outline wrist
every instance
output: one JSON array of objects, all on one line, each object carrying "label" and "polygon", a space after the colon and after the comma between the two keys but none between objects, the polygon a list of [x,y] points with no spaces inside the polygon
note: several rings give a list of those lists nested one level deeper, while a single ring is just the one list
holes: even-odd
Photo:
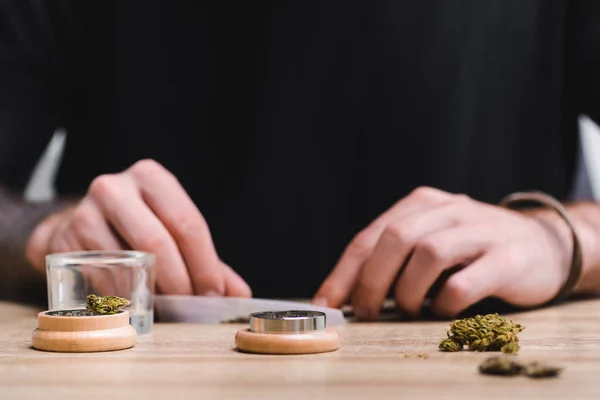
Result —
[{"label": "wrist", "polygon": [[574,293],[583,295],[596,294],[600,293],[600,205],[592,202],[582,202],[566,207],[575,227],[581,245],[583,262],[581,277],[574,289]]},{"label": "wrist", "polygon": [[573,237],[571,229],[561,216],[554,210],[543,207],[535,210],[524,211],[523,213],[534,220],[542,229],[548,239],[550,244],[549,251],[553,252],[555,258],[563,271],[564,281],[567,278],[573,258]]},{"label": "wrist", "polygon": [[527,217],[539,228],[537,235],[539,243],[544,254],[545,259],[553,261],[546,265],[536,265],[535,268],[551,269],[545,273],[556,278],[547,281],[552,283],[552,288],[547,299],[542,303],[549,304],[564,296],[564,289],[569,279],[573,262],[573,235],[569,226],[563,218],[553,209],[543,207],[521,212]]},{"label": "wrist", "polygon": [[[563,262],[567,253],[564,246],[566,237],[549,213],[544,213],[540,210],[551,209],[559,215],[569,229],[571,238],[571,261],[566,274],[566,278],[552,299],[547,302],[552,303],[562,300],[575,292],[581,293],[581,282],[585,281],[583,259],[584,253],[579,232],[584,225],[581,223],[582,219],[578,218],[576,224],[573,214],[578,214],[579,208],[569,207],[569,210],[562,204],[550,195],[537,191],[511,193],[500,202],[501,206],[512,207],[519,203],[536,203],[544,207],[528,214],[535,217],[534,220],[538,221],[540,226],[544,227],[542,237],[547,239],[544,252],[552,252],[548,255],[552,261],[552,265],[559,268],[558,273],[563,276],[565,272]],[[595,249],[590,247],[589,240],[585,241],[587,253],[594,254]],[[590,217],[590,206],[588,206],[580,216]],[[590,265],[596,265],[596,268],[590,268],[597,271],[599,266],[596,262],[598,258],[591,257],[595,261]],[[600,212],[598,205],[591,205],[592,210]],[[600,287],[599,281],[594,279],[594,287]],[[590,236],[586,233],[585,238],[596,237],[590,231]],[[598,224],[594,233],[600,233]],[[583,206],[579,204],[575,206]],[[590,264],[587,264],[588,269]]]},{"label": "wrist", "polygon": [[[571,293],[582,295],[600,293],[600,205],[592,202],[581,202],[576,204],[564,205],[577,235],[582,254],[582,265],[581,276]],[[558,214],[549,209],[541,209],[526,212],[543,224],[555,237],[557,249],[560,249],[561,257],[561,265],[566,265],[566,273],[568,274],[574,255],[573,237],[570,228]]]}]

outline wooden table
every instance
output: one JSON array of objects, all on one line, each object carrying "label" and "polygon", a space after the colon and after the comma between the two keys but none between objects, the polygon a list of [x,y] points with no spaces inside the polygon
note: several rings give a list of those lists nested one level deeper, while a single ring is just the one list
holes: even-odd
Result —
[{"label": "wooden table", "polygon": [[[234,334],[242,325],[217,325],[155,324],[153,334],[138,337],[140,342],[132,349],[118,352],[87,354],[65,354],[41,352],[30,348],[31,332],[36,326],[36,310],[0,302],[0,399],[145,399],[207,399],[211,398],[286,399],[506,399],[600,399],[600,300],[588,300],[532,312],[510,315],[511,319],[527,326],[520,335],[522,347],[519,357],[523,360],[539,360],[554,363],[565,368],[560,378],[539,380],[522,377],[494,377],[479,375],[477,365],[490,354],[469,352],[443,353],[436,350],[445,333],[448,322],[394,323],[349,323],[340,328],[344,347],[333,353],[303,356],[271,356],[242,354],[233,349]],[[417,358],[420,353],[429,354],[430,358]]]}]

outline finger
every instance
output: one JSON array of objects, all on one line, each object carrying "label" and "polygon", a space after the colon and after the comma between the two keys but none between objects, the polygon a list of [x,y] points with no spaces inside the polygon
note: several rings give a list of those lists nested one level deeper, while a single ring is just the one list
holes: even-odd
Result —
[{"label": "finger", "polygon": [[371,254],[382,234],[392,220],[400,220],[414,214],[422,213],[440,206],[457,200],[459,196],[453,195],[430,188],[419,188],[406,197],[399,201],[375,220],[365,229],[355,236],[344,251],[338,262],[321,286],[314,297],[313,302],[320,305],[327,305],[331,307],[340,307],[347,299],[350,292],[355,284],[362,265]]},{"label": "finger", "polygon": [[86,250],[79,241],[77,237],[70,228],[72,219],[72,213],[64,217],[61,222],[58,223],[53,230],[48,243],[48,249],[49,253],[62,253],[75,251]]},{"label": "finger", "polygon": [[176,244],[168,231],[157,217],[149,208],[139,195],[136,187],[129,177],[123,176],[103,176],[95,179],[90,188],[90,195],[108,221],[126,241],[131,248],[155,254],[156,258],[156,272],[157,284],[163,293],[193,295],[192,285],[183,259]]},{"label": "finger", "polygon": [[458,223],[457,204],[446,205],[426,212],[416,214],[404,219],[395,220],[385,229],[371,256],[366,262],[359,274],[356,285],[352,290],[352,304],[358,317],[362,319],[373,319],[377,317],[390,287],[416,245],[423,237],[436,231],[453,227]]},{"label": "finger", "polygon": [[395,299],[398,307],[415,317],[419,314],[426,295],[432,286],[444,271],[448,270],[458,265],[464,265],[481,256],[491,245],[491,236],[485,226],[479,226],[462,225],[456,227],[434,232],[421,238],[415,246],[414,252],[396,285],[395,292]]},{"label": "finger", "polygon": [[222,262],[222,267],[224,270],[226,289],[225,295],[231,297],[241,297],[248,298],[252,297],[252,293],[251,289],[245,281],[229,266],[223,263]]},{"label": "finger", "polygon": [[71,223],[71,227],[78,238],[80,243],[84,246],[86,250],[122,250],[123,248],[120,242],[116,237],[102,213],[98,207],[89,197],[85,197],[73,212]]},{"label": "finger", "polygon": [[448,317],[454,317],[469,307],[486,298],[494,295],[503,284],[501,274],[502,266],[501,258],[489,253],[478,259],[460,271],[451,276],[442,287],[441,291],[432,302],[432,309],[437,315]]},{"label": "finger", "polygon": [[[91,251],[98,250],[108,251],[112,250],[116,251],[124,249],[121,239],[117,238],[115,232],[111,228],[96,204],[87,195],[74,210],[71,219],[70,228],[75,234],[85,250]],[[131,284],[130,273],[127,267],[117,265],[110,268],[106,268],[102,271],[93,271],[96,294],[102,296],[117,296],[129,298],[131,294],[130,285]]]},{"label": "finger", "polygon": [[204,218],[175,177],[156,162],[145,160],[132,167],[131,172],[140,188],[144,200],[161,221],[175,240],[186,262],[195,292],[199,294],[214,293],[222,295],[225,293],[225,280],[224,271],[214,246],[208,226]]},{"label": "finger", "polygon": [[[96,294],[102,296],[115,292],[114,280],[110,271],[92,264],[86,264],[79,267],[78,271],[80,271],[84,294]],[[77,236],[72,228],[73,218],[72,212],[63,218],[63,221],[58,225],[53,233],[52,238],[49,244],[49,251],[54,252],[61,253],[87,250]]]}]

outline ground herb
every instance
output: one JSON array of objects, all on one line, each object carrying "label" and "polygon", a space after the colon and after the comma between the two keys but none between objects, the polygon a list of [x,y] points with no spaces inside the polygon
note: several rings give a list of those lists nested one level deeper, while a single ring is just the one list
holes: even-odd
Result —
[{"label": "ground herb", "polygon": [[523,371],[524,375],[533,378],[542,378],[555,377],[559,375],[562,370],[562,368],[557,367],[549,365],[545,365],[538,362],[533,362],[524,366]]},{"label": "ground herb", "polygon": [[404,358],[414,358],[429,359],[430,355],[426,353],[419,353],[417,354],[404,354]]},{"label": "ground herb", "polygon": [[513,354],[518,352],[520,348],[519,341],[517,334],[525,328],[522,325],[513,323],[500,316],[497,314],[480,315],[470,318],[455,320],[450,324],[450,328],[447,332],[447,338],[441,341],[439,348],[441,351],[452,352],[461,351],[465,345],[471,350],[480,352],[487,351],[500,351],[504,353]]},{"label": "ground herb", "polygon": [[245,317],[238,317],[236,318],[231,319],[227,320],[223,320],[219,322],[222,324],[234,324],[245,323],[249,323],[249,318]]},{"label": "ground herb", "polygon": [[126,306],[130,304],[129,300],[120,297],[114,296],[110,296],[100,297],[93,294],[87,295],[86,309],[98,314],[116,314],[121,308]]},{"label": "ground herb", "polygon": [[523,370],[523,366],[519,363],[507,357],[494,357],[486,360],[479,366],[479,370],[482,374],[491,375],[495,375],[512,376],[520,374]]},{"label": "ground herb", "polygon": [[83,309],[81,310],[66,310],[48,311],[46,314],[53,316],[66,317],[85,317],[98,315],[95,312]]},{"label": "ground herb", "polygon": [[486,375],[495,375],[510,376],[523,375],[532,378],[544,378],[555,377],[559,375],[562,369],[554,366],[541,364],[537,361],[525,364],[520,363],[509,356],[487,358],[479,367],[479,372]]}]

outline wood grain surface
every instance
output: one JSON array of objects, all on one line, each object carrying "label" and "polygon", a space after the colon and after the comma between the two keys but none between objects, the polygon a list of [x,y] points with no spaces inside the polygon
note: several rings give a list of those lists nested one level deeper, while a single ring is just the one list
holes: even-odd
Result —
[{"label": "wood grain surface", "polygon": [[[311,355],[278,356],[244,354],[234,350],[234,335],[243,325],[155,324],[153,333],[140,336],[135,348],[115,352],[88,354],[45,353],[31,349],[31,334],[36,326],[36,309],[0,302],[0,400],[23,399],[212,399],[469,399],[600,399],[600,300],[588,300],[507,316],[523,325],[527,328],[520,334],[522,349],[518,357],[524,361],[537,360],[552,363],[565,369],[559,378],[538,380],[523,377],[494,377],[479,375],[477,365],[493,353],[441,353],[436,348],[444,335],[449,322],[403,322],[349,323],[340,328],[342,347],[335,352]],[[418,356],[426,353],[430,358]]]}]

